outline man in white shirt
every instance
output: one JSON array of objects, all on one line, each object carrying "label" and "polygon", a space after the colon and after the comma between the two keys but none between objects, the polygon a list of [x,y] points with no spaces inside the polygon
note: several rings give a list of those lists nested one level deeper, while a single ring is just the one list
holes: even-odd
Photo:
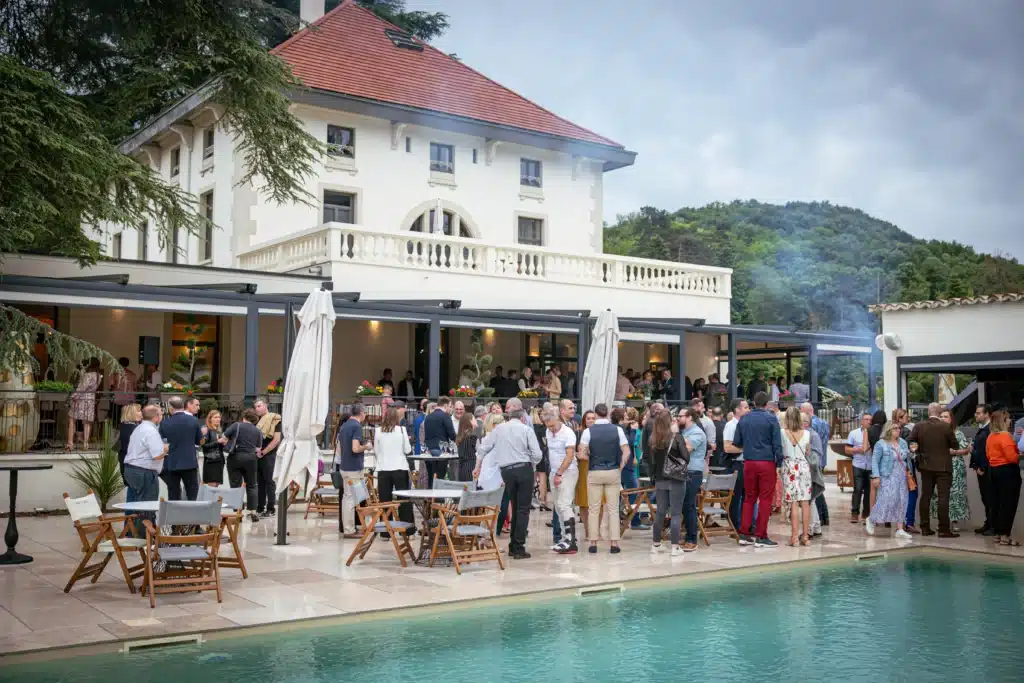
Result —
[{"label": "man in white shirt", "polygon": [[868,449],[868,430],[871,424],[872,415],[866,412],[861,415],[861,427],[850,432],[845,447],[846,456],[852,456],[853,462],[854,485],[851,512],[851,523],[856,523],[860,521],[862,506],[863,508],[863,517],[867,518],[870,514],[870,498],[872,454]]},{"label": "man in white shirt", "polygon": [[461,401],[456,400],[454,404],[451,420],[456,434],[458,434],[459,428],[459,424],[463,415],[465,414],[465,404]]},{"label": "man in white shirt", "polygon": [[579,473],[575,454],[577,441],[575,431],[563,422],[557,408],[550,406],[542,412],[542,418],[547,428],[546,435],[551,473],[551,489],[554,495],[556,515],[563,527],[560,539],[556,539],[553,550],[560,554],[575,554],[578,550],[576,535],[576,525],[573,501]]},{"label": "man in white shirt", "polygon": [[[124,463],[124,478],[128,487],[127,502],[157,501],[159,497],[159,481],[158,476],[163,467],[163,462],[168,452],[168,446],[161,437],[157,427],[162,419],[162,409],[157,405],[147,405],[142,410],[142,420],[133,432],[130,438]],[[136,532],[140,535],[145,534],[141,518],[137,518]],[[151,513],[142,513],[152,519],[156,519]]]},{"label": "man in white shirt", "polygon": [[[730,505],[729,516],[735,528],[739,530],[741,519],[742,502],[744,493],[743,478],[743,453],[742,448],[733,445],[737,428],[741,418],[749,412],[749,404],[745,399],[737,398],[731,402],[730,407],[733,417],[725,426],[723,432],[724,450],[726,455],[728,471],[730,473],[737,472],[737,478],[734,488],[733,498]],[[740,531],[744,533],[752,533],[749,529]],[[756,508],[754,518],[756,522]]]},{"label": "man in white shirt", "polygon": [[604,516],[608,526],[608,536],[613,554],[621,552],[618,544],[620,533],[618,509],[621,487],[621,471],[630,456],[628,441],[621,427],[610,422],[608,405],[599,402],[594,408],[597,418],[594,424],[583,432],[580,441],[580,458],[589,460],[589,471],[587,477],[588,517],[587,531],[590,543],[589,552],[596,553],[601,533],[599,517],[602,500],[605,506]]}]

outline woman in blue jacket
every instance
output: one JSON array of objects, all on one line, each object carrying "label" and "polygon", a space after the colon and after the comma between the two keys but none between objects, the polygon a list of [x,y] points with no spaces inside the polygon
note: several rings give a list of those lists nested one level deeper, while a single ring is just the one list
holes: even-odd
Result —
[{"label": "woman in blue jacket", "polygon": [[908,484],[908,465],[910,458],[910,451],[906,441],[900,437],[901,426],[897,422],[891,421],[885,424],[872,452],[872,489],[877,489],[877,497],[869,518],[865,523],[865,530],[869,535],[873,535],[877,524],[894,523],[897,529],[895,537],[902,540],[912,540],[912,536],[904,530],[904,526],[909,489]]}]

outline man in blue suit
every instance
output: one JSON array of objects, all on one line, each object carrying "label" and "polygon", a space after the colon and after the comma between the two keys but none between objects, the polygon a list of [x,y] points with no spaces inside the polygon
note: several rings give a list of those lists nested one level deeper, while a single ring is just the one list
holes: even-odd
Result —
[{"label": "man in blue suit", "polygon": [[164,418],[159,427],[160,435],[168,445],[168,450],[161,476],[168,489],[168,499],[173,501],[182,500],[181,486],[184,485],[186,499],[193,501],[197,499],[199,487],[198,462],[196,450],[203,440],[201,425],[197,418],[186,410],[182,397],[174,396],[168,400],[169,417]]}]

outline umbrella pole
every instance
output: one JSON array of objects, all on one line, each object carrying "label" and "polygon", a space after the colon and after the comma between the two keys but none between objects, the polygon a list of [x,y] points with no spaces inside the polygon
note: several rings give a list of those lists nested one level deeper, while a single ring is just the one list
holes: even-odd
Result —
[{"label": "umbrella pole", "polygon": [[277,536],[276,545],[281,546],[287,545],[287,521],[288,497],[289,487],[286,486],[279,496],[277,518]]}]

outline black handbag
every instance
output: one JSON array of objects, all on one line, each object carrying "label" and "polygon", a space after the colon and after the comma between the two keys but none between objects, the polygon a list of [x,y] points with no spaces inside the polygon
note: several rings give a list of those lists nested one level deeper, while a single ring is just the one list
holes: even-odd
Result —
[{"label": "black handbag", "polygon": [[664,478],[676,480],[685,481],[687,477],[688,463],[682,460],[678,460],[673,457],[673,448],[678,452],[678,435],[673,435],[673,439],[665,455],[662,474]]}]

